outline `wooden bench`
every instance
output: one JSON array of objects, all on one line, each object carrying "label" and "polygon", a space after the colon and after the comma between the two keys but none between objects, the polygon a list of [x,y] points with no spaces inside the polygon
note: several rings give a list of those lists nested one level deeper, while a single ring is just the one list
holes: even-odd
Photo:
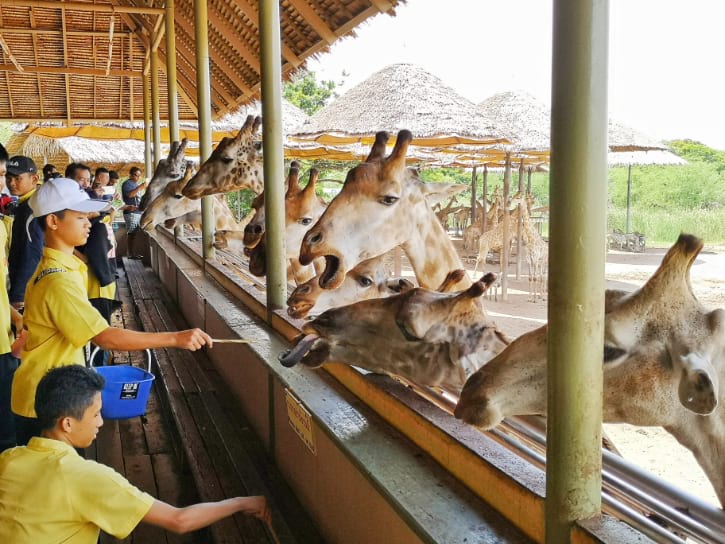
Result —
[{"label": "wooden bench", "polygon": [[[174,430],[178,456],[184,461],[196,484],[200,500],[213,501],[240,495],[266,495],[272,507],[274,529],[281,542],[324,542],[322,537],[270,459],[262,444],[251,429],[233,398],[204,354],[169,348],[154,350],[156,363],[154,371],[160,400],[175,422]],[[154,273],[137,260],[124,259],[124,264],[129,285],[143,330],[150,331],[182,330],[188,327],[178,311],[165,295]],[[264,524],[249,516],[237,515],[212,525],[210,532],[215,542],[275,542],[274,537]]]}]

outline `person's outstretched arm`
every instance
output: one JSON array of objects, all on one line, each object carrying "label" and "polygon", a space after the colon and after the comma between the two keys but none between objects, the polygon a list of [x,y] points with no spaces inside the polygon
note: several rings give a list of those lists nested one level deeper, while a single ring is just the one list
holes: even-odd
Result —
[{"label": "person's outstretched arm", "polygon": [[104,349],[113,350],[123,350],[134,351],[138,350],[171,347],[186,349],[194,351],[205,345],[212,348],[212,339],[208,334],[198,328],[175,332],[142,332],[112,327],[108,327],[91,339],[93,343]]},{"label": "person's outstretched arm", "polygon": [[271,523],[271,514],[264,496],[253,496],[249,497],[237,497],[215,502],[200,503],[181,508],[174,507],[162,501],[155,500],[149,512],[143,517],[142,521],[155,525],[176,533],[181,534],[202,528],[238,512],[242,512],[256,517],[266,523]]}]

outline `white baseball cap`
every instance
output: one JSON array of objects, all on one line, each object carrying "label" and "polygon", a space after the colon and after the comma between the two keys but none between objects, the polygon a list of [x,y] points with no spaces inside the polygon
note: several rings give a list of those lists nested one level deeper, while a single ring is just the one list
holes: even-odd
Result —
[{"label": "white baseball cap", "polygon": [[79,212],[100,212],[110,208],[112,204],[108,201],[91,199],[78,183],[68,178],[56,178],[45,182],[33,193],[28,202],[34,217],[40,217],[68,209]]}]

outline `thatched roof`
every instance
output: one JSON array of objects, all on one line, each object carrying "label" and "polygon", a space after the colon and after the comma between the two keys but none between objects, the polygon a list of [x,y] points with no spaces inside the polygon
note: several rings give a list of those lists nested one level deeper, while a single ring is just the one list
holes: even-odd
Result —
[{"label": "thatched roof", "polygon": [[332,145],[353,142],[372,143],[376,132],[384,130],[394,135],[401,129],[409,129],[414,135],[413,145],[424,146],[435,146],[466,143],[481,143],[494,144],[507,141],[506,136],[493,122],[476,112],[474,105],[445,84],[437,77],[417,66],[410,64],[393,64],[377,72],[314,114],[292,138],[310,140]]},{"label": "thatched roof", "polygon": [[492,119],[510,134],[514,150],[520,151],[524,150],[547,151],[550,146],[550,108],[544,103],[527,93],[510,91],[495,94],[480,103],[476,107],[479,112]]},{"label": "thatched roof", "polygon": [[641,165],[683,165],[688,164],[686,160],[667,150],[652,150],[648,151],[614,152],[608,152],[608,166],[614,166]]},{"label": "thatched roof", "polygon": [[[163,17],[165,0],[77,0],[67,3],[56,0],[1,0],[0,5],[0,32],[4,40],[0,71],[6,72],[7,84],[0,86],[0,120],[130,120],[143,118],[142,70],[149,68],[145,50],[154,42],[154,28],[164,29]],[[258,97],[260,88],[259,31],[257,2],[246,0],[207,0],[212,112],[217,118]],[[309,58],[324,51],[339,38],[353,34],[353,28],[380,12],[394,13],[393,9],[402,0],[347,0],[340,2],[325,0],[284,0],[280,5],[283,77],[288,77]],[[194,0],[175,0],[174,20],[180,118],[196,118],[196,72],[194,24]],[[165,64],[167,55],[165,36],[159,35],[161,117],[167,119]]]},{"label": "thatched roof", "polygon": [[[218,120],[212,123],[212,131],[231,131],[236,132],[243,124],[248,115],[262,115],[261,101],[256,100],[251,103],[240,107],[232,113],[228,113]],[[309,117],[305,112],[284,98],[282,100],[282,129],[283,135],[294,133],[299,129]]]},{"label": "thatched roof", "polygon": [[625,152],[659,150],[669,150],[668,146],[662,142],[636,129],[632,128],[610,119],[608,127],[608,143],[610,151],[617,152]]}]

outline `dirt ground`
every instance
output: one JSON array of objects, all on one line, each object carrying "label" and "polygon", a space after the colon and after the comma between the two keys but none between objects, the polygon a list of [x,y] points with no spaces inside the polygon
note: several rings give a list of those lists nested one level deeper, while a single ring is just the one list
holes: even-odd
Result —
[{"label": "dirt ground", "polygon": [[[674,438],[659,427],[638,427],[622,424],[607,424],[604,430],[625,458],[715,506],[720,506],[712,487],[690,452],[679,444]],[[487,311],[503,331],[514,337],[538,327],[546,322],[546,301],[529,302],[527,269],[525,261],[522,266],[520,279],[516,279],[515,264],[509,267],[508,285],[508,301],[486,300]],[[649,248],[643,253],[633,253],[613,250],[607,254],[605,273],[608,288],[635,290],[643,284],[657,268],[668,248]],[[691,272],[692,291],[706,308],[725,308],[725,246],[713,247],[706,246],[693,265]],[[466,268],[472,272],[475,262],[475,254],[462,248],[460,239],[454,238],[454,243],[462,257]],[[498,273],[499,265],[494,262],[488,262],[484,270]],[[403,260],[403,271],[409,273]],[[481,276],[480,269],[475,278]]]}]

